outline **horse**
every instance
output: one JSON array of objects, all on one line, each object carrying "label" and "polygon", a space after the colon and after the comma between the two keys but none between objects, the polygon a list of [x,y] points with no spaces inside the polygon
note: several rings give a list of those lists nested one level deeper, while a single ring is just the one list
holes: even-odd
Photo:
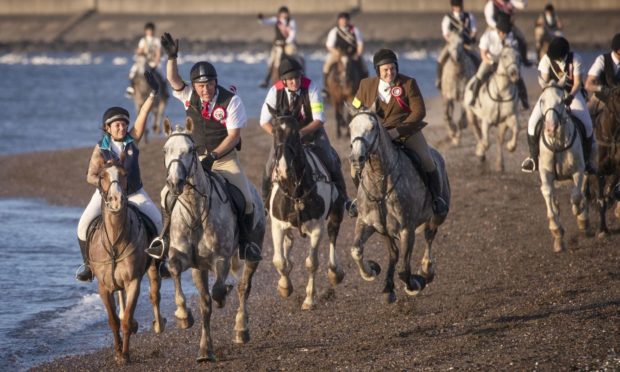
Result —
[{"label": "horse", "polygon": [[[146,270],[150,284],[150,299],[154,312],[153,329],[157,334],[163,332],[166,324],[159,309],[161,280],[155,260],[151,260],[143,250],[149,245],[146,227],[136,212],[128,206],[126,191],[127,183],[127,174],[123,167],[116,163],[109,162],[101,166],[99,173],[99,191],[102,196],[102,218],[89,235],[89,258],[92,270],[98,282],[98,291],[108,314],[108,322],[113,334],[116,361],[121,365],[130,361],[129,352],[130,335],[138,331],[138,324],[133,317],[140,291],[140,283]],[[116,312],[115,291],[123,291],[126,298],[119,292],[120,320]],[[119,321],[123,336],[122,341],[119,334]]]},{"label": "horse", "polygon": [[[380,265],[373,261],[364,259],[364,244],[376,232],[384,236],[389,255],[389,263],[383,291],[389,304],[396,301],[394,278],[395,271],[398,267],[398,277],[405,283],[405,292],[409,295],[418,295],[434,278],[435,272],[432,245],[439,226],[445,221],[446,216],[435,215],[432,210],[432,198],[414,164],[404,153],[393,144],[386,130],[379,122],[375,112],[364,108],[357,110],[350,107],[353,117],[349,125],[351,133],[351,146],[350,161],[359,181],[357,196],[359,213],[355,227],[354,239],[351,254],[358,267],[361,276],[364,280],[371,281],[382,271]],[[415,241],[415,233],[417,228],[424,231],[426,246],[421,267],[417,274],[412,274],[410,263]],[[443,157],[432,148],[431,153],[442,179],[442,195],[448,204],[450,200],[450,188]]]},{"label": "horse", "polygon": [[[620,97],[620,88],[616,88],[611,90],[610,96],[603,108],[602,114],[598,115],[597,120],[594,126],[594,133],[598,149],[597,156],[597,174],[593,177],[595,182],[591,182],[596,188],[597,202],[599,206],[599,210],[600,222],[598,232],[598,237],[602,238],[609,235],[609,231],[607,225],[606,214],[608,207],[613,207],[613,203],[620,200]],[[616,218],[620,219],[620,203],[616,205],[615,214]]]},{"label": "horse", "polygon": [[556,37],[560,37],[565,36],[561,30],[555,30],[551,28],[545,24],[544,20],[540,20],[540,24],[538,21],[534,29],[536,50],[537,54],[537,60],[540,61],[547,52],[550,43],[552,39]]},{"label": "horse", "polygon": [[[138,112],[146,100],[149,96],[151,89],[144,76],[144,71],[151,71],[159,83],[160,89],[160,93],[154,100],[153,107],[150,112],[153,117],[152,129],[154,134],[161,134],[161,124],[165,107],[169,97],[165,81],[164,82],[161,75],[157,70],[150,67],[146,58],[146,56],[140,55],[136,57],[136,62],[137,70],[132,82],[134,89],[133,99],[136,112]],[[148,140],[148,129],[145,132],[145,140]]]},{"label": "horse", "polygon": [[497,158],[496,167],[498,171],[504,171],[504,164],[502,148],[507,128],[511,130],[512,135],[506,146],[508,152],[514,152],[517,146],[518,124],[517,114],[518,110],[518,89],[516,84],[520,78],[520,65],[519,52],[512,47],[507,45],[501,51],[497,68],[495,72],[480,89],[475,105],[471,106],[468,104],[471,100],[473,94],[471,87],[475,78],[470,79],[463,98],[463,104],[465,108],[467,120],[471,126],[477,139],[475,153],[481,162],[485,160],[485,153],[489,146],[488,136],[490,127],[497,126]]},{"label": "horse", "polygon": [[273,188],[268,202],[271,221],[274,250],[273,263],[280,275],[278,283],[278,292],[284,299],[293,293],[293,286],[289,277],[293,264],[289,256],[294,242],[293,230],[297,229],[302,237],[310,235],[310,248],[305,264],[309,275],[306,290],[306,296],[302,305],[302,310],[310,310],[316,307],[315,292],[315,275],[318,268],[318,248],[321,243],[325,230],[325,222],[327,218],[327,232],[330,244],[329,253],[328,277],[331,284],[336,285],[342,282],[345,274],[337,260],[335,248],[337,238],[344,213],[344,200],[330,180],[328,171],[313,152],[302,144],[297,114],[279,114],[272,107],[268,107],[275,120],[274,131],[275,168],[272,174]]},{"label": "horse", "polygon": [[448,125],[448,133],[453,145],[458,145],[460,142],[461,132],[466,126],[465,113],[464,106],[461,106],[460,117],[456,117],[457,104],[462,102],[467,82],[476,72],[476,63],[464,46],[463,37],[459,34],[455,33],[451,33],[448,39],[447,48],[449,56],[443,68],[441,76],[441,93],[444,103],[444,119]]},{"label": "horse", "polygon": [[[215,356],[210,327],[213,300],[219,308],[223,308],[229,289],[225,282],[232,266],[234,274],[239,265],[237,253],[239,234],[237,219],[232,202],[225,189],[225,180],[217,174],[206,174],[201,165],[191,135],[195,125],[191,119],[187,117],[184,129],[179,126],[173,131],[168,119],[164,119],[164,131],[168,137],[164,145],[165,163],[167,170],[166,186],[162,193],[170,192],[177,198],[169,214],[171,219],[169,257],[168,265],[175,287],[176,316],[178,326],[183,329],[191,328],[194,321],[191,312],[186,306],[186,300],[181,286],[180,275],[187,269],[192,268],[192,276],[199,295],[199,301],[202,318],[202,326],[198,362],[215,361]],[[247,300],[251,291],[252,278],[258,266],[258,262],[245,261],[243,272],[237,287],[239,305],[236,315],[233,342],[241,344],[249,341]],[[256,189],[252,187],[255,212],[254,235],[257,239],[256,243],[262,245],[265,228],[264,207]],[[208,271],[214,272],[215,277],[212,296],[209,292]]]},{"label": "horse", "polygon": [[564,230],[560,223],[558,202],[555,193],[554,181],[572,180],[573,184],[571,196],[572,212],[577,218],[578,227],[580,231],[585,231],[588,226],[588,204],[584,196],[586,183],[585,178],[585,163],[582,150],[581,135],[578,129],[564,104],[565,92],[562,87],[552,83],[543,88],[539,104],[543,114],[544,128],[540,139],[539,170],[541,182],[541,191],[547,205],[547,217],[549,221],[549,229],[554,239],[553,250],[557,252],[565,251]]},{"label": "horse", "polygon": [[335,110],[336,126],[336,138],[342,138],[341,130],[347,130],[348,136],[348,117],[346,117],[348,113],[344,106],[345,102],[351,102],[357,92],[361,79],[368,77],[361,64],[365,63],[364,58],[355,59],[349,56],[343,55],[337,63],[333,64],[326,78],[326,88],[328,92],[331,103]]}]

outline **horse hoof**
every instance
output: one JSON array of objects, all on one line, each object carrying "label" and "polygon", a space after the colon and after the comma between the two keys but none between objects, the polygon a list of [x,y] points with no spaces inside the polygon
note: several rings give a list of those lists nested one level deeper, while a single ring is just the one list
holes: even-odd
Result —
[{"label": "horse hoof", "polygon": [[161,318],[159,322],[158,322],[155,320],[152,321],[152,327],[153,331],[157,334],[163,333],[165,329],[166,323],[167,325],[167,319],[165,318]]},{"label": "horse hoof", "polygon": [[122,366],[128,364],[130,360],[129,361],[129,356],[121,353],[117,353],[115,357],[115,362],[116,360],[117,365]]},{"label": "horse hoof", "polygon": [[314,302],[308,303],[304,301],[301,308],[303,310],[314,310],[316,308],[316,304]]},{"label": "horse hoof", "polygon": [[605,239],[609,236],[609,232],[604,230],[598,232],[597,237],[599,239]]},{"label": "horse hoof", "polygon": [[278,291],[279,295],[283,298],[288,298],[293,293],[293,289],[292,286],[286,287],[278,286]]},{"label": "horse hoof", "polygon": [[556,253],[560,253],[566,250],[565,243],[562,241],[556,241],[554,244],[553,251]]},{"label": "horse hoof", "polygon": [[338,267],[334,270],[331,268],[328,269],[328,278],[331,284],[334,285],[340,284],[343,280],[345,275],[344,271],[339,267]]},{"label": "horse hoof", "polygon": [[213,352],[208,352],[207,355],[203,355],[199,356],[196,360],[198,363],[211,362],[215,362],[216,360],[215,356]]},{"label": "horse hoof", "polygon": [[429,264],[425,271],[421,269],[418,271],[418,275],[419,275],[425,279],[427,285],[431,283],[434,279],[435,275],[435,271],[433,265]]},{"label": "horse hoof", "polygon": [[385,297],[385,301],[387,304],[391,304],[395,302],[396,302],[396,296],[394,292],[388,292],[390,293],[386,293]]},{"label": "horse hoof", "polygon": [[234,336],[233,342],[237,344],[245,344],[249,342],[250,340],[250,335],[249,330],[246,330],[242,331],[236,331],[235,334],[235,338]]},{"label": "horse hoof", "polygon": [[412,275],[409,279],[405,288],[405,292],[410,296],[415,296],[419,294],[425,287],[427,283],[426,279],[422,276],[418,275]]},{"label": "horse hoof", "polygon": [[194,319],[191,310],[187,309],[187,318],[183,319],[177,317],[177,324],[178,328],[184,329],[188,329],[192,327],[194,323]]}]

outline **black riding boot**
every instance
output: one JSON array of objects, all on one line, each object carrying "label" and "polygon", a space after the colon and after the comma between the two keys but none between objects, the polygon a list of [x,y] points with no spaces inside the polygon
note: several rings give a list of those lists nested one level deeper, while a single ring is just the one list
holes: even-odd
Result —
[{"label": "black riding boot", "polygon": [[585,165],[585,169],[587,173],[594,174],[596,173],[595,169],[593,168],[590,160],[593,143],[593,135],[584,140],[583,143],[583,153]]},{"label": "black riding boot", "polygon": [[85,282],[89,282],[93,280],[93,274],[89,265],[88,251],[88,247],[87,242],[82,240],[78,239],[80,249],[83,259],[84,264],[83,265],[78,273],[76,273],[76,279]]},{"label": "black riding boot", "polygon": [[266,176],[266,174],[263,174],[261,192],[264,205],[265,209],[265,213],[269,213],[269,207],[270,197],[272,186],[271,178]]},{"label": "black riding boot", "polygon": [[427,173],[428,184],[429,190],[433,199],[432,204],[433,211],[436,215],[443,216],[447,215],[449,208],[447,203],[440,194],[441,194],[441,186],[440,177],[438,169],[434,169],[436,170]]},{"label": "black riding boot", "polygon": [[521,102],[524,109],[529,109],[529,104],[526,86],[522,78],[520,78],[517,83],[518,93]]},{"label": "black riding boot", "polygon": [[239,258],[251,262],[257,262],[262,260],[261,251],[261,247],[255,242],[251,240],[253,229],[254,212],[245,215],[240,219],[239,224],[240,231],[239,244]]},{"label": "black riding boot", "polygon": [[530,155],[530,157],[524,160],[521,167],[522,171],[528,173],[536,171],[538,168],[539,146],[539,138],[536,134],[532,136],[528,134],[527,139]]},{"label": "black riding boot", "polygon": [[478,96],[479,91],[482,84],[482,81],[477,77],[476,77],[473,83],[471,88],[472,92],[472,97],[469,103],[470,106],[472,106],[475,102]]}]

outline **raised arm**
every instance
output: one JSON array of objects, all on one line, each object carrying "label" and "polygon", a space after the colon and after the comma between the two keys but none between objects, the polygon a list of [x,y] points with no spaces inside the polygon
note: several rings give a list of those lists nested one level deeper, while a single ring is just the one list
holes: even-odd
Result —
[{"label": "raised arm", "polygon": [[159,89],[159,85],[154,77],[150,71],[146,71],[144,74],[146,80],[152,90],[148,97],[144,103],[141,107],[133,127],[130,134],[135,141],[138,142],[140,141],[144,133],[146,124],[150,110],[151,109],[156,96],[158,95]]},{"label": "raised arm", "polygon": [[182,89],[185,85],[178,72],[177,60],[179,45],[178,47],[179,39],[174,40],[170,33],[164,33],[161,38],[161,43],[168,56],[167,66],[166,69],[167,75],[167,79],[173,89],[178,91]]}]

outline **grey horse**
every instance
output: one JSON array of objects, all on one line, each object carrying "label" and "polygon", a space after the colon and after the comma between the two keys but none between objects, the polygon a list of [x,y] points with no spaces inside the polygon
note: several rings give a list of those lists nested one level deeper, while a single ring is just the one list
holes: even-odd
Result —
[{"label": "grey horse", "polygon": [[[190,328],[193,323],[191,312],[186,306],[186,300],[181,287],[180,274],[191,267],[194,282],[199,293],[199,302],[203,320],[198,362],[215,360],[213,344],[210,331],[210,319],[212,311],[212,299],[219,308],[224,306],[228,289],[225,281],[232,266],[238,266],[237,250],[239,235],[239,230],[235,222],[237,218],[226,192],[223,179],[216,174],[207,175],[199,162],[191,135],[194,124],[189,117],[184,130],[179,126],[173,131],[168,120],[164,120],[164,131],[169,136],[164,146],[165,164],[168,171],[165,189],[178,196],[171,212],[170,244],[168,265],[175,287],[176,317],[181,328]],[[237,286],[239,305],[236,316],[234,343],[245,343],[249,341],[247,302],[250,293],[252,277],[258,266],[258,262],[245,261],[243,273]],[[262,245],[265,229],[264,207],[257,191],[252,187],[255,211],[254,234],[257,244]],[[208,271],[214,272],[215,280],[212,291],[213,295],[209,294]]]},{"label": "grey horse", "polygon": [[[375,231],[385,237],[389,253],[389,263],[383,292],[389,304],[396,300],[394,289],[394,273],[398,268],[398,276],[405,284],[405,292],[409,295],[416,295],[429,283],[433,280],[435,273],[431,248],[439,226],[445,221],[446,216],[435,215],[432,210],[432,198],[420,175],[406,155],[393,144],[389,136],[373,111],[365,110],[350,109],[354,115],[349,125],[351,133],[351,148],[350,161],[359,178],[359,186],[357,194],[359,213],[356,223],[352,255],[364,280],[372,281],[380,272],[380,266],[375,262],[364,259],[364,244]],[[415,241],[416,228],[421,228],[424,232],[426,247],[420,271],[416,275],[412,274],[410,261]],[[449,205],[450,199],[450,188],[443,158],[437,151],[431,149],[432,156],[438,168],[442,181],[442,195]]]}]

